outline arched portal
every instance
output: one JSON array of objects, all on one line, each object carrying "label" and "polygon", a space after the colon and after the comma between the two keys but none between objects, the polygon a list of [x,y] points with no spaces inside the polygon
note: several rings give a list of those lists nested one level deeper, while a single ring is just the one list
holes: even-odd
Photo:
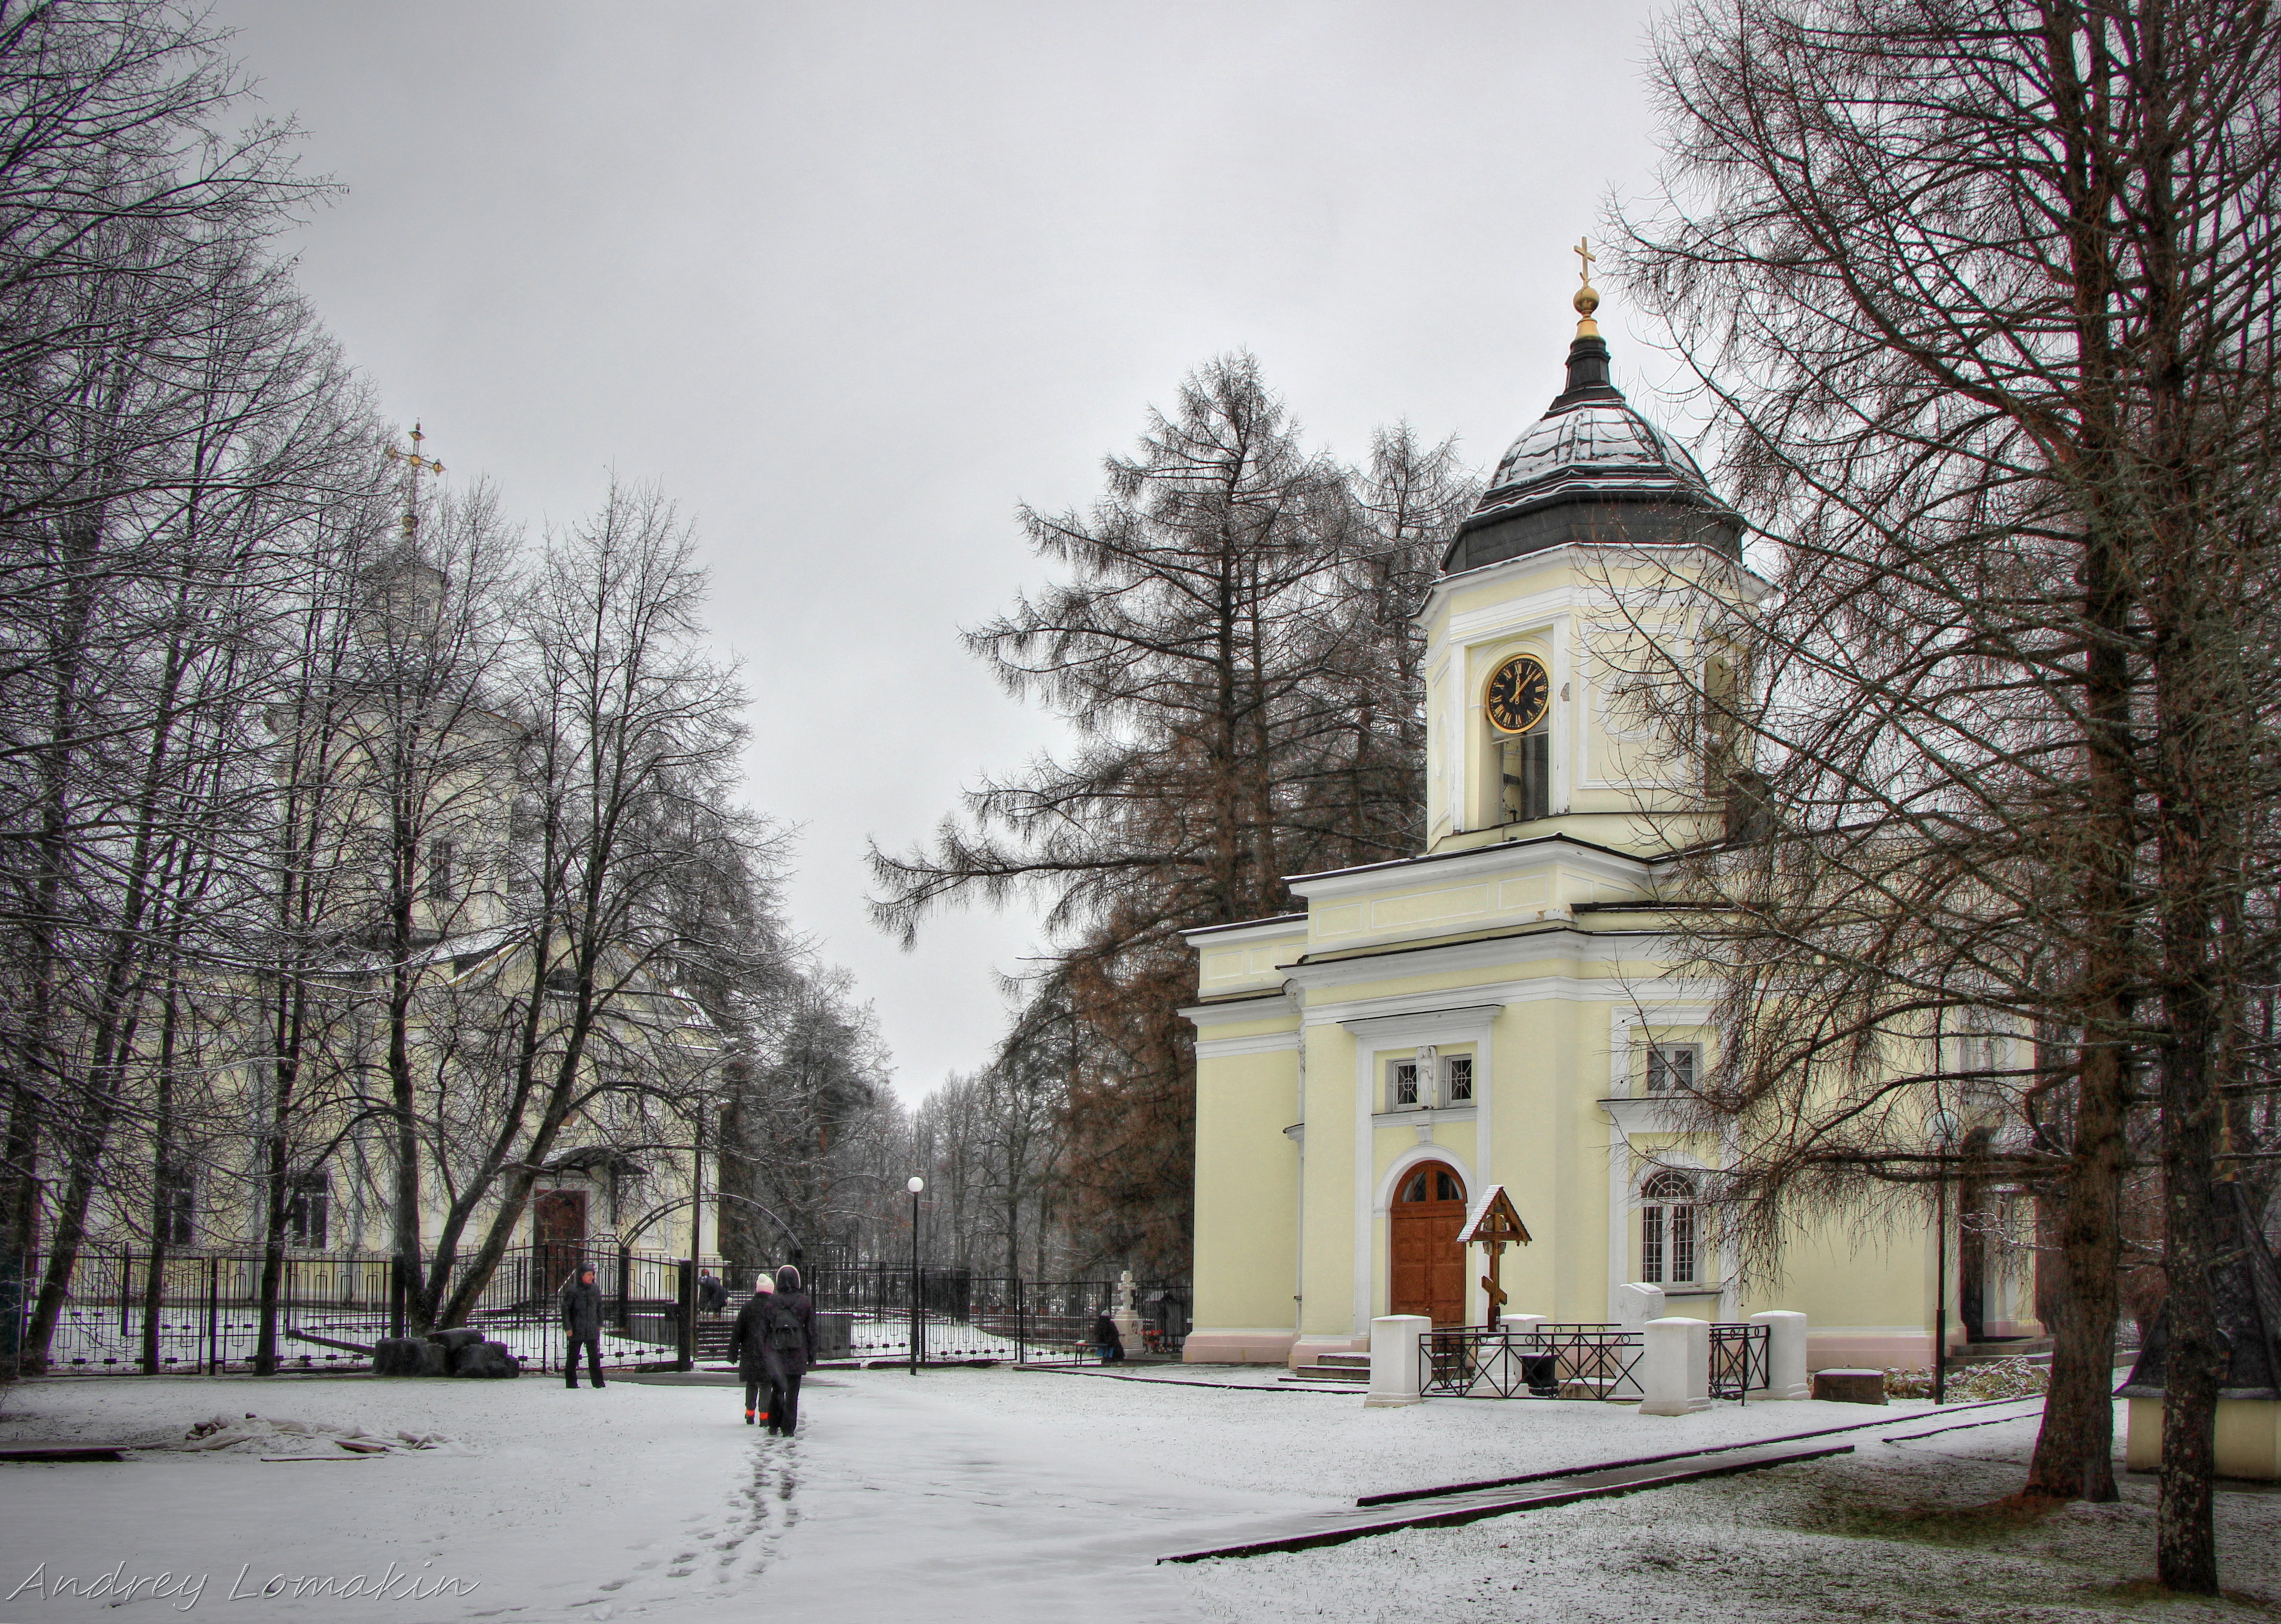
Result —
[{"label": "arched portal", "polygon": [[1424,1161],[1404,1173],[1390,1208],[1390,1313],[1427,1315],[1437,1325],[1459,1325],[1465,1319],[1465,1249],[1458,1241],[1466,1210],[1466,1193],[1460,1175],[1443,1163]]}]

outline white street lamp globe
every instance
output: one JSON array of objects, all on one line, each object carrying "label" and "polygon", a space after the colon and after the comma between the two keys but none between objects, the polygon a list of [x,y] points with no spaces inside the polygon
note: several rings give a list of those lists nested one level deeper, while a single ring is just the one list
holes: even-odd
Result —
[{"label": "white street lamp globe", "polygon": [[916,1175],[908,1179],[907,1187],[909,1192],[915,1195],[919,1194],[924,1189],[924,1179]]}]

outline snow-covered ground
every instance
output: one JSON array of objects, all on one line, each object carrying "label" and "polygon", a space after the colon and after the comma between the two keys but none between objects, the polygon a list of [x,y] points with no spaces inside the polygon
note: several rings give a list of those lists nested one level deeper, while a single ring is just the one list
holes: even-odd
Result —
[{"label": "snow-covered ground", "polygon": [[[166,1441],[220,1413],[449,1437],[452,1446],[352,1458],[263,1460],[259,1452],[152,1450],[121,1465],[0,1465],[0,1622],[115,1617],[104,1603],[53,1595],[58,1580],[169,1576],[164,1597],[139,1589],[126,1617],[232,1620],[746,1620],[770,1615],[955,1620],[1611,1620],[2045,1619],[2129,1616],[2138,1605],[2099,1588],[2150,1568],[2152,1486],[2131,1479],[2120,1506],[2077,1509],[2021,1530],[1910,1517],[1911,1505],[1984,1503],[2016,1486],[2032,1419],[1892,1445],[1877,1440],[1930,1426],[1928,1405],[1762,1404],[1665,1419],[1587,1403],[1442,1401],[1402,1410],[1364,1410],[1359,1395],[1183,1385],[1153,1371],[1133,1380],[1002,1368],[826,1373],[810,1379],[795,1441],[743,1427],[736,1388],[618,1380],[599,1392],[536,1376],[508,1382],[325,1378],[86,1379],[30,1383],[0,1399],[0,1437]],[[1869,1420],[1852,1457],[1287,1556],[1161,1567],[1152,1558],[1382,1490],[1551,1468]],[[2281,1495],[2221,1494],[2230,1585],[2281,1594]],[[361,1573],[386,1598],[253,1594],[274,1576],[345,1581]]]}]

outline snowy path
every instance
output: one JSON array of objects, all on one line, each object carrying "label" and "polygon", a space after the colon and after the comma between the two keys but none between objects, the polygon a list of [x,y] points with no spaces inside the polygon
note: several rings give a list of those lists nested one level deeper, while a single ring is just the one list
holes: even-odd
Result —
[{"label": "snowy path", "polygon": [[[1859,1455],[1706,1484],[1295,1554],[1172,1568],[1152,1558],[1344,1506],[1360,1495],[1879,1420],[1906,1433],[1928,1405],[1762,1404],[1666,1419],[1584,1404],[1441,1402],[1403,1410],[1364,1411],[1359,1396],[1193,1387],[1002,1370],[830,1373],[803,1394],[803,1435],[787,1442],[741,1425],[733,1388],[615,1382],[599,1394],[533,1377],[514,1382],[91,1379],[33,1384],[5,1397],[0,1437],[159,1438],[218,1412],[448,1433],[467,1452],[280,1465],[249,1457],[145,1453],[123,1465],[0,1465],[0,1624],[120,1616],[100,1603],[46,1594],[28,1578],[208,1574],[195,1606],[138,1595],[125,1618],[584,1620],[748,1620],[783,1607],[855,1620],[1160,1621],[1478,1618],[1856,1618],[1782,1575],[1813,1572],[1826,1597],[1883,1572],[1904,1596],[1927,1575],[1924,1555],[1809,1527],[1838,1484],[2001,1491],[2014,1485],[2031,1419],[1896,1446],[1863,1433]],[[416,1601],[234,1596],[275,1574],[379,1578],[390,1566],[429,1589],[448,1578],[475,1588]],[[2090,1510],[2075,1540],[2143,1533],[2130,1506]],[[1943,1552],[1937,1566],[1983,1558]]]}]

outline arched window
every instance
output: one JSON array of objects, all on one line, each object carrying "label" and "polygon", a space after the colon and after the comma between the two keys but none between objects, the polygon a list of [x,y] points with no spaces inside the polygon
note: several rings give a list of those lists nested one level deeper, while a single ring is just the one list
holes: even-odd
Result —
[{"label": "arched window", "polygon": [[1439,1164],[1429,1164],[1421,1166],[1406,1178],[1397,1195],[1398,1202],[1406,1204],[1442,1202],[1463,1202],[1465,1198],[1463,1185],[1453,1172]]},{"label": "arched window", "polygon": [[1685,1174],[1666,1170],[1654,1172],[1642,1184],[1642,1280],[1646,1283],[1690,1283],[1697,1279],[1698,1250],[1695,1185]]}]

